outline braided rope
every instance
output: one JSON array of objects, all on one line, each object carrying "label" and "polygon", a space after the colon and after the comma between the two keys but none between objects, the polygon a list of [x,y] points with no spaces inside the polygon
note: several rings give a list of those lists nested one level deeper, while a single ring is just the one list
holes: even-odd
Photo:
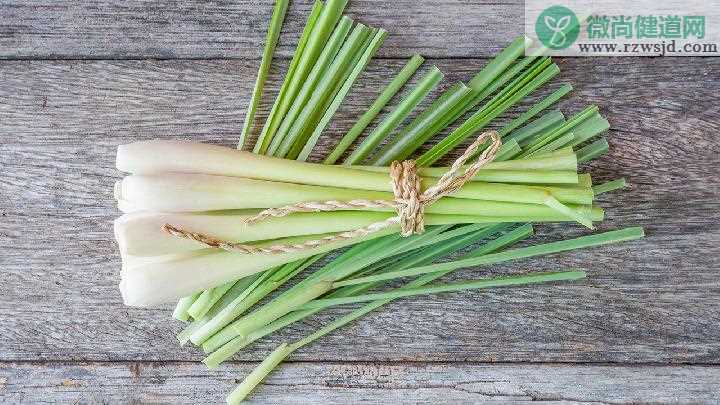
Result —
[{"label": "braided rope", "polygon": [[[266,253],[291,253],[318,247],[331,243],[363,237],[388,228],[394,225],[400,225],[402,237],[424,233],[424,209],[436,201],[457,191],[468,181],[486,164],[494,160],[501,145],[501,140],[497,131],[488,131],[480,134],[477,138],[451,166],[447,172],[432,186],[421,193],[421,178],[418,174],[416,163],[412,160],[396,161],[391,164],[390,173],[394,197],[394,201],[377,200],[326,201],[322,202],[302,202],[286,206],[264,210],[255,216],[246,219],[245,223],[252,224],[271,218],[283,217],[295,213],[320,212],[344,210],[359,210],[371,208],[392,208],[397,211],[397,215],[382,221],[371,224],[365,227],[295,244],[279,244],[266,247],[223,241],[204,234],[190,232],[165,223],[163,230],[173,236],[196,241],[209,247],[223,249],[227,251],[249,254]],[[478,157],[475,162],[463,170],[463,166],[478,150],[489,137],[491,144]]]}]

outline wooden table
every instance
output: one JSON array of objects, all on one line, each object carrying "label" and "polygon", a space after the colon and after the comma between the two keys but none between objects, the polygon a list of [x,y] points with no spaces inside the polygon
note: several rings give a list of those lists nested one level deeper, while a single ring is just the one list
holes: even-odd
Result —
[{"label": "wooden table", "polygon": [[[4,0],[0,6],[0,251],[0,402],[161,402],[184,403],[218,402],[252,367],[283,339],[302,335],[345,311],[335,309],[262,341],[239,354],[233,362],[212,372],[202,367],[198,349],[179,347],[173,336],[182,325],[170,319],[170,308],[140,309],[123,307],[117,288],[119,261],[112,235],[112,219],[118,215],[112,196],[112,183],[121,176],[113,167],[116,145],[151,138],[183,138],[234,146],[237,140],[259,59],[273,1],[97,1],[89,2]],[[600,230],[642,225],[649,235],[642,241],[458,273],[465,278],[519,268],[548,269],[576,266],[588,269],[590,278],[570,284],[441,295],[399,301],[293,355],[251,399],[260,403],[371,403],[556,401],[613,403],[670,401],[716,403],[720,400],[720,220],[720,135],[720,60],[716,58],[570,58],[557,60],[563,72],[549,88],[568,82],[576,89],[560,106],[569,115],[589,104],[597,104],[613,125],[608,134],[612,152],[587,167],[597,181],[625,176],[632,187],[600,199],[608,214]],[[412,53],[421,53],[446,73],[445,83],[467,79],[521,31],[522,3],[516,0],[484,1],[438,0],[352,1],[347,14],[361,21],[388,29],[391,35],[323,137],[314,157],[324,154]],[[273,97],[310,5],[303,0],[292,4],[268,86]],[[534,242],[587,233],[577,226],[540,225]],[[267,114],[267,97],[260,113]]]}]

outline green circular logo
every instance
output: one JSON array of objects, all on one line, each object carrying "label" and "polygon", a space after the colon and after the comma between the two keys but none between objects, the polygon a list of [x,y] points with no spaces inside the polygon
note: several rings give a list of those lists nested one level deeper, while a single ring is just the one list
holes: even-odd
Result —
[{"label": "green circular logo", "polygon": [[580,29],[580,25],[577,17],[573,11],[568,8],[563,6],[555,5],[544,10],[538,17],[536,21],[535,28],[538,38],[546,47],[555,50],[565,49],[571,45],[577,40]]}]

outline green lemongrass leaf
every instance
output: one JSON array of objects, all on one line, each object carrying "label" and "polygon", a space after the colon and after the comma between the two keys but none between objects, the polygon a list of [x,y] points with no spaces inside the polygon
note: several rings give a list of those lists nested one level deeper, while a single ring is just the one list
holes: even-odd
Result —
[{"label": "green lemongrass leaf", "polygon": [[[243,336],[236,337],[206,357],[203,361],[209,368],[215,368],[244,347],[257,340],[291,324],[314,314],[321,310],[315,310],[295,311],[284,316],[263,327]],[[521,229],[517,229],[496,239],[489,241],[476,251],[488,253],[513,243],[532,234],[532,227],[527,225]],[[369,304],[332,323],[337,328],[391,301],[385,300]],[[336,289],[326,297],[330,298],[345,297],[365,291],[376,284],[371,283],[359,285]],[[452,240],[441,244],[433,246],[429,249],[434,256],[429,262],[433,262],[435,256],[451,253],[453,248],[462,248],[461,243]],[[422,250],[416,255],[412,256],[387,270],[401,269],[416,265],[427,264],[427,257],[422,257],[425,261],[419,259],[424,254]],[[476,240],[485,238],[505,228],[505,226],[495,226],[481,230],[474,234]],[[426,275],[414,281],[411,286],[420,286],[428,283],[448,273],[435,273]],[[316,339],[334,329],[324,326],[325,333],[314,335]]]},{"label": "green lemongrass leaf", "polygon": [[514,63],[523,53],[525,45],[527,44],[528,39],[524,37],[520,37],[515,40],[499,54],[485,67],[473,77],[468,86],[472,90],[471,94],[468,94],[463,102],[455,108],[441,121],[435,124],[433,128],[440,128],[434,131],[437,133],[459,119],[463,115],[471,110],[491,94],[496,91],[519,73],[529,64],[533,62],[534,57],[525,57],[521,62]]},{"label": "green lemongrass leaf", "polygon": [[319,82],[323,79],[326,73],[340,51],[352,27],[353,21],[348,16],[343,16],[338,23],[331,35],[299,90],[292,104],[288,109],[276,131],[267,149],[267,154],[273,156],[292,126],[307,104]]},{"label": "green lemongrass leaf", "polygon": [[392,291],[366,294],[341,298],[316,299],[302,306],[301,309],[322,309],[339,305],[387,299],[394,299],[422,295],[478,289],[522,285],[560,281],[578,280],[586,277],[586,273],[582,271],[564,271],[562,272],[552,272],[538,273],[519,276],[505,276],[473,281],[469,281],[414,288],[400,288]]},{"label": "green lemongrass leaf", "polygon": [[515,130],[505,137],[503,141],[515,140],[522,146],[527,145],[530,140],[538,136],[557,129],[565,123],[565,118],[562,112],[558,110],[553,110],[534,120],[521,128]]},{"label": "green lemongrass leaf", "polygon": [[335,263],[330,263],[309,276],[290,289],[285,291],[261,308],[246,315],[231,323],[208,339],[202,345],[204,352],[211,352],[217,349],[237,336],[243,336],[270,323],[280,317],[294,310],[299,306],[330,291],[333,282],[349,276],[378,261],[396,254],[405,252],[407,248],[420,241],[434,238],[443,228],[436,228],[419,235],[406,238],[390,238],[382,242],[383,249],[375,249],[369,252],[362,252],[356,255],[350,260],[342,261],[339,265]]},{"label": "green lemongrass leaf", "polygon": [[516,59],[522,55],[529,40],[526,37],[522,36],[517,38],[491,61],[479,72],[475,75],[468,85],[479,93],[489,85],[509,67]]},{"label": "green lemongrass leaf", "polygon": [[382,43],[387,35],[387,31],[380,29],[373,37],[370,43],[363,53],[346,79],[343,85],[326,111],[298,156],[298,160],[306,160],[317,142],[322,132],[327,126],[357,78],[364,69],[380,47]]},{"label": "green lemongrass leaf", "polygon": [[253,149],[254,153],[264,154],[274,133],[282,118],[279,111],[285,108],[285,104],[288,103],[287,91],[293,81],[293,78],[302,55],[317,20],[323,8],[323,4],[321,0],[316,0],[310,13],[289,66],[282,85],[266,121]]},{"label": "green lemongrass leaf", "polygon": [[308,259],[290,263],[280,267],[277,271],[273,272],[267,279],[260,279],[244,293],[233,300],[201,327],[196,330],[190,337],[190,341],[196,345],[200,345],[231,322],[240,316],[263,298],[283,285],[295,276],[319,260],[321,256],[316,256]]},{"label": "green lemongrass leaf", "polygon": [[424,61],[423,57],[419,55],[414,55],[406,64],[391,82],[387,86],[363,115],[358,120],[333,150],[322,163],[326,164],[334,164],[350,146],[362,133],[372,121],[410,78]]},{"label": "green lemongrass leaf", "polygon": [[392,161],[408,157],[423,143],[446,128],[514,77],[533,61],[534,57],[529,57],[507,68],[520,55],[524,38],[517,39],[480,72],[475,76],[466,90],[459,94],[457,87],[450,89],[444,93],[429,107],[405,130],[397,138],[400,144],[391,144],[371,161],[376,165],[386,165]]},{"label": "green lemongrass leaf", "polygon": [[357,24],[348,37],[333,61],[323,73],[321,78],[314,87],[311,95],[285,136],[278,131],[276,138],[281,141],[273,155],[279,157],[286,157],[296,143],[306,139],[305,133],[309,136],[312,126],[320,117],[324,111],[323,107],[340,81],[342,74],[351,63],[358,50],[363,46],[366,40],[373,30],[362,24]]},{"label": "green lemongrass leaf", "polygon": [[538,148],[535,151],[521,155],[520,159],[528,158],[532,158],[538,155],[553,151],[568,144],[573,143],[575,136],[574,132],[569,132],[564,134],[556,139]]},{"label": "green lemongrass leaf", "polygon": [[345,165],[359,164],[386,138],[390,135],[427,95],[436,87],[443,77],[442,72],[434,65],[430,70],[416,85],[412,90],[396,107],[391,113],[386,116],[383,120],[352,153],[344,162]]},{"label": "green lemongrass leaf", "polygon": [[176,319],[185,322],[189,320],[190,316],[187,312],[188,308],[192,305],[202,292],[200,292],[183,298],[178,301],[172,315]]},{"label": "green lemongrass leaf", "polygon": [[210,289],[203,291],[200,295],[190,307],[187,312],[191,316],[195,319],[198,319],[204,316],[212,307],[217,302],[232,288],[236,281],[232,281]]},{"label": "green lemongrass leaf", "polygon": [[[310,142],[314,148],[314,143],[312,139],[320,125],[323,125],[322,131],[327,123],[323,123],[323,120],[329,120],[334,115],[334,111],[328,111],[333,108],[337,109],[342,102],[344,97],[340,91],[346,88],[348,92],[352,83],[345,86],[348,79],[358,65],[365,52],[373,41],[380,30],[376,28],[368,27],[367,26],[363,41],[356,44],[343,67],[338,73],[335,78],[335,83],[331,85],[325,93],[324,100],[319,103],[313,112],[309,115],[303,128],[291,146],[289,151],[285,154],[284,158],[305,161],[299,156],[302,151]],[[317,137],[321,134],[317,131]],[[360,69],[364,69],[363,65]]]},{"label": "green lemongrass leaf", "polygon": [[596,196],[605,193],[613,191],[627,187],[627,184],[625,178],[621,178],[619,179],[613,180],[593,187],[593,190]]},{"label": "green lemongrass leaf", "polygon": [[644,236],[643,228],[638,227],[633,227],[620,230],[591,235],[577,238],[516,249],[480,257],[433,265],[393,272],[347,280],[334,283],[334,287],[338,287],[387,280],[404,277],[415,276],[433,272],[492,264],[525,258],[602,245],[638,239]]},{"label": "green lemongrass leaf", "polygon": [[[341,17],[348,0],[327,0],[325,3],[314,24],[287,89],[274,115],[277,119],[273,119],[263,138],[263,144],[269,145],[274,137],[279,125],[280,125],[288,111],[294,103],[296,97],[311,71]],[[262,149],[262,144],[259,153],[265,153],[266,149]]]},{"label": "green lemongrass leaf", "polygon": [[176,336],[181,345],[186,344],[190,339],[191,335],[197,331],[238,296],[244,293],[248,289],[252,288],[256,280],[266,277],[268,273],[272,273],[276,269],[270,269],[270,270],[251,276],[239,279],[227,293],[201,318],[191,322]]},{"label": "green lemongrass leaf", "polygon": [[457,83],[447,90],[421,114],[419,115],[400,132],[398,136],[384,146],[373,159],[373,164],[379,166],[388,166],[392,161],[405,159],[410,156],[412,152],[421,146],[433,135],[441,129],[433,126],[438,122],[460,103],[461,103],[472,90],[462,83]]},{"label": "green lemongrass leaf", "polygon": [[551,65],[515,92],[511,93],[508,98],[504,98],[499,103],[490,105],[486,108],[482,108],[467,120],[459,127],[449,135],[417,159],[417,164],[421,166],[428,166],[435,162],[457,146],[466,138],[476,133],[497,117],[519,101],[547,82],[559,73],[559,68],[555,65]]},{"label": "green lemongrass leaf", "polygon": [[501,75],[496,78],[478,94],[476,93],[474,103],[477,104],[494,93],[498,91],[502,92],[505,88],[513,86],[513,85],[519,77],[522,77],[521,73],[533,63],[537,62],[538,58],[534,56],[527,56],[507,68]]},{"label": "green lemongrass leaf", "polygon": [[584,163],[604,154],[609,151],[609,145],[606,139],[603,137],[582,148],[577,151],[578,163]]},{"label": "green lemongrass leaf", "polygon": [[480,109],[488,109],[506,100],[514,94],[517,90],[530,82],[534,78],[552,64],[552,60],[548,57],[535,58],[531,65],[520,75],[516,77],[509,83],[499,91],[488,101]]},{"label": "green lemongrass leaf", "polygon": [[[567,94],[572,91],[573,87],[569,84],[563,84],[562,86],[548,96],[544,98],[539,102],[535,104],[528,110],[503,127],[499,132],[501,136],[505,136],[507,134],[511,134],[522,125],[550,106],[554,104]],[[521,139],[516,140],[520,143]],[[562,119],[564,122],[564,115]],[[563,114],[558,111],[558,113]]]},{"label": "green lemongrass leaf", "polygon": [[[230,342],[207,357],[203,361],[209,368],[214,368],[248,344],[281,328],[320,311],[320,309],[296,311],[281,318],[261,329],[255,331],[245,337],[239,337]],[[296,348],[308,344],[333,331],[392,301],[388,299],[376,301],[365,305],[323,327],[314,333],[295,343]],[[481,248],[465,257],[475,257],[495,251],[532,235],[532,229],[531,225],[525,225],[486,243]],[[363,291],[367,288],[374,286],[373,282],[363,285],[338,288],[327,297],[331,298],[346,297]],[[426,274],[407,284],[405,288],[420,287],[437,279],[449,273],[449,271]],[[488,236],[500,229],[487,229],[486,233],[477,235],[481,238]],[[351,287],[360,287],[355,290]]]},{"label": "green lemongrass leaf", "polygon": [[565,146],[575,147],[583,143],[599,134],[608,130],[610,126],[607,120],[599,114],[594,114],[572,129],[575,138]]},{"label": "green lemongrass leaf", "polygon": [[501,147],[498,151],[494,160],[499,162],[508,160],[514,156],[521,154],[522,150],[516,140],[512,140],[503,143]]},{"label": "green lemongrass leaf", "polygon": [[267,32],[263,54],[256,79],[238,144],[238,149],[242,149],[254,123],[256,111],[261,99],[264,87],[269,71],[275,49],[280,33],[286,13],[289,1],[287,0],[276,0],[273,10],[269,27]]},{"label": "green lemongrass leaf", "polygon": [[256,367],[227,397],[226,401],[228,405],[239,405],[254,388],[278,365],[295,350],[284,343],[279,346]]},{"label": "green lemongrass leaf", "polygon": [[551,142],[559,138],[565,134],[571,131],[587,119],[598,113],[598,109],[597,106],[592,105],[587,107],[582,111],[569,119],[561,126],[549,132],[537,136],[531,140],[531,142],[524,147],[525,153],[521,157],[527,156]]}]

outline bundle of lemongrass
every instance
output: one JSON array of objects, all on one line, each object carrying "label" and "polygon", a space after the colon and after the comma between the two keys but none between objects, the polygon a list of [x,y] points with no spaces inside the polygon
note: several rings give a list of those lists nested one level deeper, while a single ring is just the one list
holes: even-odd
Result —
[{"label": "bundle of lemongrass", "polygon": [[[395,227],[357,239],[334,242],[299,251],[239,253],[168,233],[165,224],[231,244],[240,243],[259,248],[284,244],[297,244],[382,221],[394,215],[390,209],[297,213],[250,224],[246,221],[264,209],[307,201],[393,200],[387,166],[391,161],[411,158],[424,143],[449,128],[449,134],[416,159],[424,188],[433,185],[448,168],[431,166],[551,80],[560,70],[547,56],[523,56],[527,40],[519,37],[467,83],[454,83],[406,124],[402,125],[439,84],[443,74],[433,66],[349,153],[350,149],[423,63],[421,56],[411,58],[321,164],[304,163],[353,84],[384,40],[385,31],[356,24],[342,14],[347,0],[332,0],[314,5],[274,105],[253,148],[253,153],[191,142],[149,141],[119,147],[116,166],[129,175],[115,185],[115,196],[124,214],[114,225],[123,261],[121,290],[127,305],[147,306],[179,299],[173,317],[189,322],[177,339],[199,345],[209,355],[203,362],[214,368],[250,343],[331,306],[363,302],[368,303],[301,339],[278,347],[227,399],[238,403],[291,352],[397,298],[424,294],[578,279],[586,273],[575,270],[492,278],[448,284],[430,284],[454,270],[641,238],[643,229],[631,228],[510,250],[509,246],[532,235],[531,222],[577,222],[589,228],[603,219],[603,210],[592,204],[597,195],[625,186],[622,179],[594,186],[589,174],[579,174],[577,166],[608,151],[606,138],[594,139],[610,126],[593,105],[568,119],[558,110],[545,111],[573,89],[564,84],[497,129],[504,142],[495,158],[457,192],[427,207],[424,219],[429,228],[422,234],[402,238]],[[247,142],[288,1],[277,1],[260,69],[239,145]],[[255,305],[320,260],[324,253],[354,245],[260,307]],[[386,281],[418,276],[401,288],[377,291]],[[433,263],[471,246],[476,247],[457,260]],[[342,166],[334,166],[345,155]]]}]

